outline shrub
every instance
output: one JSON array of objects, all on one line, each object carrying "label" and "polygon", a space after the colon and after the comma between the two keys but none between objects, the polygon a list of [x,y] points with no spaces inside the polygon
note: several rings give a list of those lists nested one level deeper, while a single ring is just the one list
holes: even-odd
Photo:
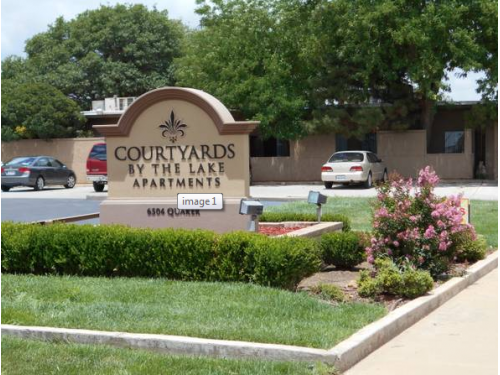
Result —
[{"label": "shrub", "polygon": [[361,297],[368,298],[372,298],[381,293],[382,293],[382,289],[376,279],[371,277],[369,271],[363,269],[360,274],[357,284],[358,284],[358,293]]},{"label": "shrub", "polygon": [[358,294],[362,297],[371,298],[383,293],[412,299],[423,295],[432,289],[434,285],[432,277],[428,271],[420,270],[416,270],[412,268],[408,268],[402,271],[389,259],[378,259],[375,263],[376,273],[373,278],[367,270],[361,271],[358,281]]},{"label": "shrub", "polygon": [[385,293],[395,295],[399,295],[403,287],[403,278],[401,273],[398,268],[393,262],[388,259],[383,260],[379,259],[375,261],[375,266],[377,269],[377,274],[376,278],[381,290]]},{"label": "shrub", "polygon": [[332,233],[323,234],[320,239],[320,244],[322,252],[322,256],[324,263],[334,265],[340,267],[352,267],[362,263],[365,259],[365,253],[360,236],[355,232],[334,232]]},{"label": "shrub", "polygon": [[428,271],[420,270],[415,270],[410,268],[406,270],[402,273],[402,286],[398,294],[402,295],[403,297],[412,299],[420,296],[425,294],[431,290],[434,285],[432,277]]},{"label": "shrub", "polygon": [[181,280],[199,280],[252,282],[262,285],[293,289],[302,278],[317,271],[321,262],[317,242],[311,239],[297,238],[270,238],[257,234],[238,232],[221,235],[204,230],[164,229],[158,230],[134,228],[115,225],[92,226],[88,225],[55,224],[45,226],[28,224],[2,223],[2,271],[11,273],[58,274],[97,276],[124,276],[163,277]]},{"label": "shrub", "polygon": [[[310,213],[279,212],[264,212],[259,219],[262,222],[273,222],[296,221],[301,221],[316,222],[317,218],[316,214]],[[343,227],[342,231],[346,232],[350,231],[351,227],[350,220],[347,216],[340,214],[323,214],[320,219],[325,222],[343,222]]]},{"label": "shrub", "polygon": [[248,254],[245,264],[246,272],[251,275],[249,281],[260,285],[292,289],[305,277],[310,275],[319,270],[321,262],[319,249],[316,241],[310,239],[293,237],[273,238],[269,238],[265,236],[257,236],[249,245],[246,250]]},{"label": "shrub", "polygon": [[393,260],[400,269],[410,267],[429,270],[434,277],[447,270],[449,263],[454,257],[453,236],[463,231],[475,232],[472,226],[461,224],[462,216],[460,209],[460,197],[440,198],[434,195],[433,190],[439,179],[435,173],[428,167],[420,171],[416,186],[415,194],[412,194],[412,179],[405,180],[397,176],[391,176],[390,183],[378,185],[378,201],[374,215],[373,224],[374,228],[370,246],[366,248],[368,260],[373,263],[376,258],[387,257]]},{"label": "shrub", "polygon": [[452,236],[453,247],[453,251],[456,255],[456,259],[461,262],[466,261],[471,262],[475,262],[482,259],[486,256],[487,244],[484,238],[480,236],[475,236],[475,233],[469,230],[456,233]]},{"label": "shrub", "polygon": [[311,292],[317,295],[322,299],[332,301],[341,302],[345,302],[346,298],[343,292],[338,286],[330,284],[319,284],[311,288]]}]

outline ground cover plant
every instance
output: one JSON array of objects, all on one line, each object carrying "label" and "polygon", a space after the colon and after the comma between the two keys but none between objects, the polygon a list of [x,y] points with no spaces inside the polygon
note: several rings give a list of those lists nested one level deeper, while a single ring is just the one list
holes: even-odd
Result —
[{"label": "ground cover plant", "polygon": [[353,303],[327,304],[305,293],[299,293],[241,283],[182,282],[163,279],[123,278],[101,278],[66,276],[61,277],[51,276],[13,275],[3,274],[2,279],[2,324],[46,326],[145,333],[152,333],[294,345],[327,349],[332,347],[364,326],[382,317],[387,312],[381,304]]},{"label": "ground cover plant", "polygon": [[332,368],[320,363],[267,361],[263,360],[247,360],[221,359],[206,357],[175,356],[140,350],[118,348],[102,345],[87,345],[36,341],[3,336],[1,340],[2,346],[2,373],[12,375],[31,375],[60,373],[67,375],[95,375],[135,374],[148,375],[154,374],[173,375],[225,375],[229,374],[248,375],[263,374],[282,375],[331,375],[335,373]]}]

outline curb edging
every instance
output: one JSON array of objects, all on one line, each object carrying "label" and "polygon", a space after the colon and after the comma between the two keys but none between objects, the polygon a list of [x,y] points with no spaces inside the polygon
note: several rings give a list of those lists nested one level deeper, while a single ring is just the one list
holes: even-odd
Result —
[{"label": "curb edging", "polygon": [[49,341],[61,341],[69,343],[88,344],[105,344],[124,348],[143,349],[163,353],[226,358],[263,358],[271,360],[292,361],[319,361],[331,364],[332,359],[327,350],[285,345],[256,343],[239,341],[219,340],[167,335],[118,332],[47,327],[5,325],[1,325],[1,336],[8,335],[22,338]]},{"label": "curb edging", "polygon": [[462,277],[453,278],[441,286],[432,291],[428,295],[420,297],[391,312],[383,318],[363,328],[350,337],[329,350],[329,354],[333,356],[335,368],[341,371],[345,371],[414,324],[463,290],[494,269],[498,267],[498,252],[496,251],[485,259],[476,263],[467,270],[467,274]]}]

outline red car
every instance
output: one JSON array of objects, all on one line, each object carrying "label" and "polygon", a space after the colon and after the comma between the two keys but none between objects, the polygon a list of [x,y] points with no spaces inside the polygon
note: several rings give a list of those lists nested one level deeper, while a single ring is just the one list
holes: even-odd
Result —
[{"label": "red car", "polygon": [[96,143],[93,147],[88,156],[86,170],[87,168],[87,179],[93,183],[94,190],[97,192],[102,192],[108,180],[107,177],[107,164],[106,143]]}]

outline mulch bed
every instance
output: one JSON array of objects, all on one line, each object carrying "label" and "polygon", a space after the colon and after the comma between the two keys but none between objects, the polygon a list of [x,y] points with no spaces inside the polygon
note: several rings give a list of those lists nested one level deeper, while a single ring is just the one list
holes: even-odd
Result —
[{"label": "mulch bed", "polygon": [[259,226],[259,232],[268,236],[276,236],[281,235],[295,231],[303,228],[306,226],[293,226],[289,227],[281,226]]},{"label": "mulch bed", "polygon": [[[351,269],[342,269],[331,266],[326,267],[321,271],[309,277],[302,280],[296,290],[308,291],[313,287],[322,284],[332,284],[338,286],[346,296],[350,302],[373,302],[372,300],[360,297],[357,292],[357,280],[359,276],[359,272],[364,269],[371,270],[374,268],[367,261]],[[434,288],[438,287],[453,277],[460,277],[465,275],[470,264],[466,262],[464,263],[455,263],[451,268],[449,274],[434,282]],[[391,311],[411,301],[411,300],[390,295],[379,295],[375,300],[375,302],[383,303],[389,312]],[[492,249],[486,254],[488,255],[497,249]],[[331,302],[333,305],[337,302]]]}]

